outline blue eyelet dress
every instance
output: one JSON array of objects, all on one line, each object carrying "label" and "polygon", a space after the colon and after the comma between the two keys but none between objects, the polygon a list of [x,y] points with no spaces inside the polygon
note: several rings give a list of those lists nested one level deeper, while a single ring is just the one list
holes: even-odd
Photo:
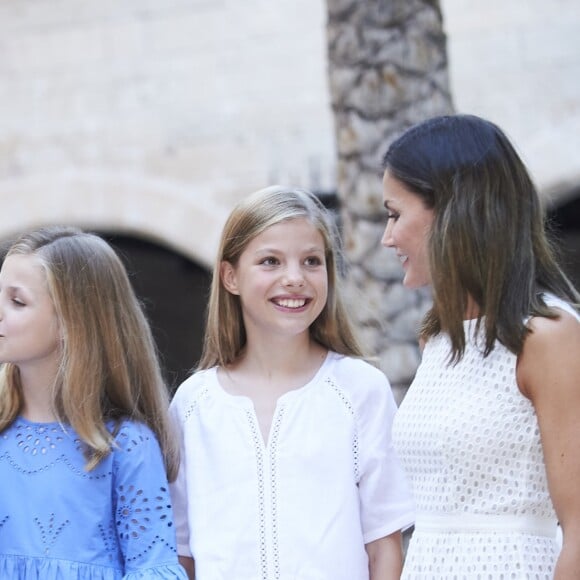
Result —
[{"label": "blue eyelet dress", "polygon": [[86,472],[81,440],[70,427],[56,423],[33,423],[20,417],[0,435],[0,578],[55,580],[154,580],[173,579],[186,580],[186,574],[177,561],[172,512],[166,476],[160,449],[154,434],[142,424],[124,420],[115,439],[117,446],[94,470]]}]

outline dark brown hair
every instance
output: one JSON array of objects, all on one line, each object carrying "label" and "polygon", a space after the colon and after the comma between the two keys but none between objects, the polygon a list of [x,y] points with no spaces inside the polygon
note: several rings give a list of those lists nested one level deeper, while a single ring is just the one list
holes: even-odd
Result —
[{"label": "dark brown hair", "polygon": [[518,355],[528,331],[525,322],[528,316],[558,317],[556,312],[546,306],[540,294],[546,290],[578,307],[580,296],[557,263],[546,230],[544,214],[537,191],[524,164],[503,131],[493,123],[472,115],[452,115],[433,118],[411,128],[391,144],[384,158],[384,169],[408,189],[420,197],[427,208],[433,209],[435,214],[429,241],[429,257],[434,304],[423,321],[421,336],[426,339],[443,331],[450,335],[453,361],[460,360],[465,348],[463,321],[469,296],[479,308],[478,324],[485,328],[485,355],[490,353],[496,340]]}]

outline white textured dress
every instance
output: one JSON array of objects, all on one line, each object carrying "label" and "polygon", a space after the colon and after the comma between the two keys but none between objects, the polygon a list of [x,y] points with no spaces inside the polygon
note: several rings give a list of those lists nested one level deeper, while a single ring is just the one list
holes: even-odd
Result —
[{"label": "white textured dress", "polygon": [[[466,320],[465,325],[467,343],[464,358],[455,366],[447,365],[451,342],[445,334],[429,339],[425,347],[421,364],[394,421],[393,442],[413,488],[417,511],[415,529],[409,545],[402,579],[494,579],[552,579],[559,550],[556,534],[557,520],[549,493],[537,418],[531,403],[519,390],[516,381],[516,356],[500,344],[484,359],[480,347],[483,341],[473,337],[474,324]],[[573,312],[568,306],[550,299],[549,303]]]}]

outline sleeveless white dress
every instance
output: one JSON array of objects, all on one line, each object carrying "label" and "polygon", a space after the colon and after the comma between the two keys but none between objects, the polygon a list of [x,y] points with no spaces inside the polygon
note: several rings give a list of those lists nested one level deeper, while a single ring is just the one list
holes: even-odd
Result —
[{"label": "sleeveless white dress", "polygon": [[[455,366],[447,365],[451,345],[446,334],[429,339],[425,347],[421,364],[394,420],[393,441],[413,488],[417,511],[415,529],[408,548],[402,579],[494,579],[552,579],[560,547],[556,539],[557,519],[549,494],[537,419],[531,402],[520,393],[516,381],[516,356],[499,343],[488,357],[483,358],[481,347],[483,341],[474,336],[474,322],[465,321],[467,343],[464,358]],[[567,304],[546,299],[551,304],[572,311]]]}]

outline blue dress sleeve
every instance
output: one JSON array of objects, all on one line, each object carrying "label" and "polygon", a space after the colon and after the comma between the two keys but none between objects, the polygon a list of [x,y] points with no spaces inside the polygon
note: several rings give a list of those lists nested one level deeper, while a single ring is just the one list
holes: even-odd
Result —
[{"label": "blue dress sleeve", "polygon": [[124,580],[155,580],[172,579],[187,580],[187,575],[177,561],[176,543],[171,502],[165,468],[159,444],[153,432],[143,424],[131,422],[124,422],[116,438],[117,447],[113,452],[115,456],[113,465],[114,473],[113,498],[114,517],[119,543],[124,560]]}]

